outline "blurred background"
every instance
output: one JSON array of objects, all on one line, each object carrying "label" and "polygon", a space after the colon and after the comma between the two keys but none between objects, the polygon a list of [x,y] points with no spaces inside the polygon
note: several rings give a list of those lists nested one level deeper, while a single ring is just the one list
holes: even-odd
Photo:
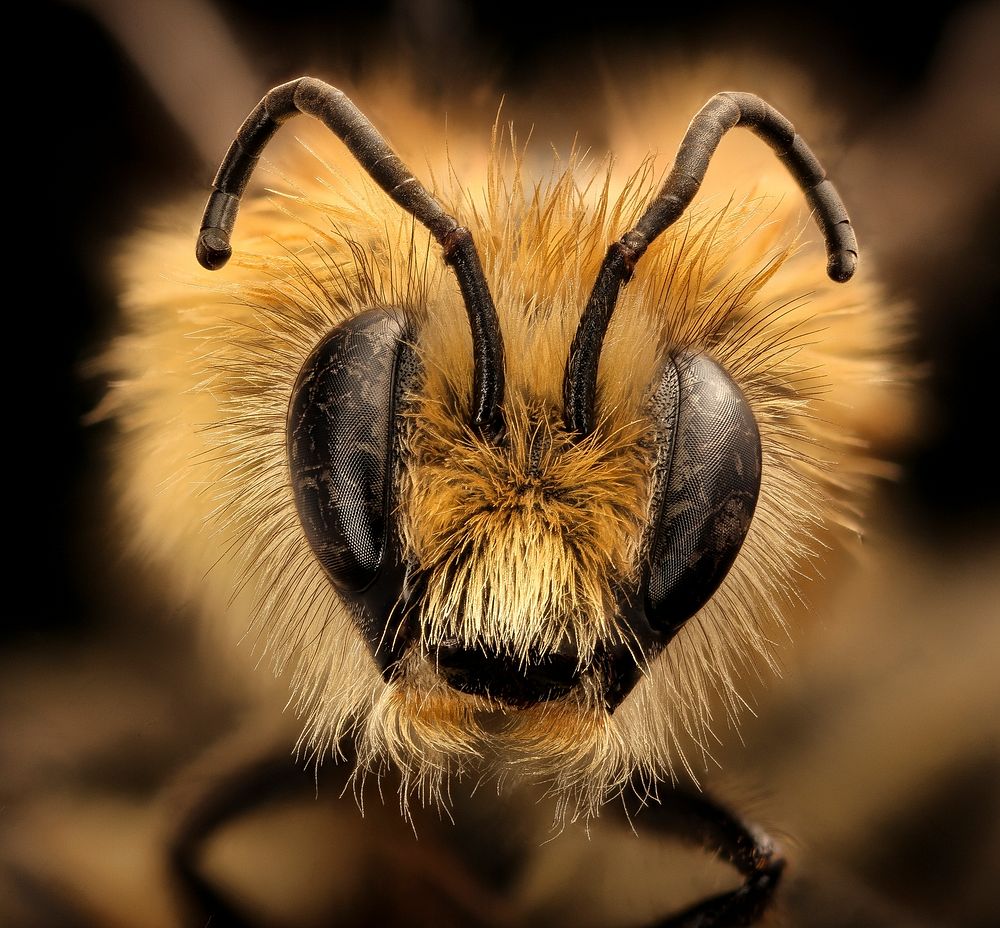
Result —
[{"label": "blurred background", "polygon": [[[791,74],[834,119],[827,166],[846,196],[867,258],[877,261],[890,294],[913,305],[913,357],[923,375],[914,433],[885,450],[901,467],[876,500],[871,562],[841,585],[789,657],[787,675],[759,693],[755,717],[721,754],[720,790],[785,836],[800,864],[779,919],[791,925],[995,925],[1000,909],[993,884],[1000,865],[1000,492],[994,448],[1000,186],[1000,4],[945,3],[916,14],[786,3],[748,2],[590,10],[523,3],[463,4],[441,1],[330,3],[84,0],[47,6],[28,39],[41,55],[23,121],[10,134],[26,142],[28,171],[14,148],[11,162],[47,200],[29,247],[12,254],[11,277],[36,305],[13,308],[12,469],[21,482],[6,494],[14,560],[0,640],[0,923],[163,925],[187,923],[161,866],[160,830],[174,775],[251,717],[241,690],[200,667],[182,604],[142,592],[142,565],[127,560],[110,521],[106,449],[111,426],[82,424],[104,390],[85,368],[115,327],[114,282],[108,269],[122,241],[151,207],[206,186],[233,129],[268,86],[309,71],[359,84],[388,63],[411,62],[420,94],[442,107],[480,105],[487,126],[503,92],[513,119],[569,138],[608,73],[691,67],[716,58]],[[466,813],[498,846],[467,886],[448,854],[457,837],[429,818],[419,856],[374,843],[351,809],[297,810],[306,824],[275,820],[217,850],[215,871],[260,924],[365,924],[370,920],[463,925],[485,905],[484,923],[637,924],[670,906],[652,892],[677,855],[626,844],[612,862],[596,841],[571,833],[545,846],[545,825],[526,824],[504,839],[501,813],[477,806]],[[262,848],[294,833],[300,847],[328,847],[332,826],[340,856],[314,871],[289,864],[257,901],[234,874],[275,872]],[[340,883],[302,912],[274,899],[312,895],[335,866]],[[385,834],[409,840],[391,802],[373,818]],[[712,887],[729,876],[693,859],[697,879]],[[376,884],[389,898],[377,912],[356,899]],[[388,868],[398,878],[393,891],[371,876]],[[600,129],[589,125],[586,143],[601,151]],[[606,900],[624,893],[633,903],[619,911]],[[480,882],[499,890],[482,901]]]}]

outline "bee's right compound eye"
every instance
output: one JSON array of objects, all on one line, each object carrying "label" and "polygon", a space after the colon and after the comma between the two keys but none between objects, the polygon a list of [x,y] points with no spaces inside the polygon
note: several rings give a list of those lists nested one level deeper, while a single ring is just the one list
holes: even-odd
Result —
[{"label": "bee's right compound eye", "polygon": [[703,354],[680,354],[667,361],[650,406],[657,433],[657,455],[654,467],[652,519],[646,537],[646,562],[642,586],[642,599],[648,623],[660,633],[671,636],[711,598],[729,571],[747,535],[756,505],[761,481],[761,442],[755,418],[740,388],[718,364]]},{"label": "bee's right compound eye", "polygon": [[287,450],[292,488],[301,525],[313,552],[338,591],[359,609],[362,627],[383,671],[392,663],[386,631],[390,621],[399,621],[398,609],[404,578],[393,517],[392,470],[395,459],[397,412],[406,346],[402,322],[387,309],[370,309],[335,327],[315,348],[302,367],[292,392],[287,421]]}]

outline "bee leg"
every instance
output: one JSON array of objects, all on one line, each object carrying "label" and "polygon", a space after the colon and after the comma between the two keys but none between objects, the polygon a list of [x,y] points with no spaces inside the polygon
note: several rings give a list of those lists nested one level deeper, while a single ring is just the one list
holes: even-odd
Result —
[{"label": "bee leg", "polygon": [[631,819],[636,826],[669,833],[718,855],[734,866],[744,879],[743,885],[734,890],[713,896],[655,923],[651,928],[737,928],[756,924],[770,906],[785,866],[785,860],[780,849],[768,835],[744,822],[733,813],[705,794],[675,788],[668,793],[645,803]]},{"label": "bee leg", "polygon": [[256,924],[253,918],[212,883],[202,872],[201,859],[205,845],[216,832],[241,816],[281,797],[302,790],[308,776],[290,755],[287,738],[252,737],[245,731],[237,731],[234,736],[223,739],[195,761],[170,788],[167,798],[167,808],[174,823],[168,842],[168,859],[186,914],[185,924],[210,924],[215,928],[249,928]]}]

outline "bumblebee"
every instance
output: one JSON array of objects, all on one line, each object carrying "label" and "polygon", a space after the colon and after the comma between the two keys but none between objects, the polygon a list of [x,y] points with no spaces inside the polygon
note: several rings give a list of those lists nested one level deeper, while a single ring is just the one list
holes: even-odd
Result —
[{"label": "bumblebee", "polygon": [[[720,92],[697,112],[662,183],[648,161],[626,180],[576,154],[542,181],[529,177],[523,154],[495,132],[474,177],[448,170],[452,187],[431,193],[341,90],[305,77],[271,90],[242,125],[218,173],[196,244],[204,275],[189,281],[179,236],[149,236],[139,244],[126,297],[130,329],[110,351],[119,378],[109,402],[126,430],[118,465],[138,534],[214,619],[228,613],[291,684],[293,705],[304,721],[299,750],[314,759],[352,757],[360,777],[391,768],[401,776],[400,801],[445,802],[450,779],[486,769],[542,781],[557,798],[560,817],[590,816],[623,793],[659,807],[652,821],[694,836],[733,863],[746,881],[663,922],[672,925],[750,924],[768,907],[784,864],[776,843],[704,795],[675,789],[663,803],[655,785],[693,772],[692,751],[708,757],[712,717],[719,707],[734,724],[744,704],[737,684],[746,669],[775,662],[775,641],[823,547],[858,528],[859,502],[874,466],[864,448],[865,410],[880,382],[893,380],[893,325],[871,311],[882,297],[870,279],[852,281],[859,251],[847,212],[819,162],[787,118],[752,93]],[[805,196],[827,244],[827,274],[796,238],[791,204],[755,194],[721,204],[694,202],[722,136],[739,125],[771,146]],[[259,157],[281,125],[299,112],[323,122],[353,158],[307,149],[322,178],[295,180],[289,193],[242,200]]]}]

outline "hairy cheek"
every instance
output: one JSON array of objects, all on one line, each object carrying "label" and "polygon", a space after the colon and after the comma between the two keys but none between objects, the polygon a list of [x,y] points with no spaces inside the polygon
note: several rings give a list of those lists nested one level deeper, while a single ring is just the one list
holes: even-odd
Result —
[{"label": "hairy cheek", "polygon": [[432,664],[412,652],[406,659],[400,676],[393,682],[386,685],[378,702],[386,707],[390,713],[417,729],[431,731],[435,728],[473,730],[477,728],[476,714],[496,707],[486,698],[461,692],[450,687],[435,671]]},{"label": "hairy cheek", "polygon": [[610,719],[602,707],[585,705],[572,699],[542,704],[519,712],[502,731],[498,739],[513,751],[528,754],[538,760],[549,758],[588,757],[600,748],[609,733]]},{"label": "hairy cheek", "polygon": [[501,706],[483,697],[465,695],[421,673],[388,686],[372,710],[382,725],[419,743],[434,744],[443,748],[449,743],[468,745],[470,740],[493,740],[513,750],[530,750],[533,755],[554,757],[587,752],[606,736],[610,719],[602,708],[572,697],[525,709],[512,709]]}]

